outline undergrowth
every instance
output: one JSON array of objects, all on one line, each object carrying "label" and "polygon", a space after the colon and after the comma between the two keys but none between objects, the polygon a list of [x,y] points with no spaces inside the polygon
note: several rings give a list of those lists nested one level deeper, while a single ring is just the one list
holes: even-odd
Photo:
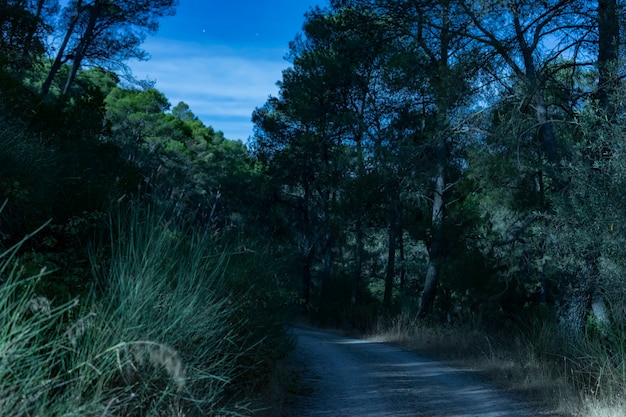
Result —
[{"label": "undergrowth", "polygon": [[92,265],[95,285],[90,297],[61,304],[35,293],[36,283],[47,271],[26,277],[18,262],[19,243],[0,255],[0,371],[0,417],[43,416],[172,416],[248,415],[255,406],[251,401],[256,385],[268,377],[273,365],[290,347],[277,314],[270,316],[262,303],[273,303],[280,298],[280,283],[262,290],[274,276],[264,272],[268,264],[258,252],[252,260],[241,254],[234,256],[211,239],[176,227],[148,210],[134,208],[113,222],[110,249],[106,251],[93,250]]},{"label": "undergrowth", "polygon": [[549,409],[558,414],[581,417],[622,417],[626,408],[626,339],[623,332],[616,328],[612,332],[604,331],[601,336],[589,336],[575,342],[560,337],[555,323],[544,315],[532,316],[498,332],[490,331],[479,325],[446,325],[427,323],[410,315],[402,314],[392,319],[380,322],[368,338],[376,341],[397,343],[411,349],[415,349],[462,367],[469,368],[498,386],[510,390],[536,406]]}]

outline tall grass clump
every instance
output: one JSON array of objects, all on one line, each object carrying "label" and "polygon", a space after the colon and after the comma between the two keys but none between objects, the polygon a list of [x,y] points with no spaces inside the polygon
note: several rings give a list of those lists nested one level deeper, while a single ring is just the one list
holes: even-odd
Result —
[{"label": "tall grass clump", "polygon": [[33,275],[26,275],[17,261],[17,253],[25,239],[0,254],[0,417],[15,417],[37,415],[47,415],[48,410],[53,410],[54,393],[65,384],[63,379],[58,377],[55,371],[58,367],[62,349],[58,329],[63,317],[70,309],[74,303],[53,307],[48,299],[36,295],[33,290],[37,281],[47,273],[44,269]]},{"label": "tall grass clump", "polygon": [[567,342],[568,354],[568,359],[565,365],[565,375],[569,382],[580,394],[585,415],[605,417],[612,416],[622,416],[626,405],[626,324],[623,319],[624,315],[623,301],[609,303],[609,316],[613,320],[605,323],[597,321],[593,315],[588,319],[585,337]]},{"label": "tall grass clump", "polygon": [[[109,266],[98,273],[103,292],[92,313],[94,320],[103,320],[92,331],[90,337],[100,338],[78,362],[84,364],[83,369],[89,373],[91,357],[109,358],[107,369],[117,369],[109,383],[123,394],[116,407],[123,409],[125,415],[156,415],[165,409],[176,408],[188,415],[225,415],[241,405],[235,401],[246,401],[240,394],[247,382],[258,377],[257,370],[267,358],[258,356],[268,345],[279,323],[264,317],[263,312],[251,304],[263,290],[252,287],[256,278],[262,284],[260,269],[266,266],[242,254],[234,255],[215,241],[215,236],[201,236],[190,230],[184,230],[147,209],[134,209],[120,218],[113,234]],[[129,398],[126,404],[121,399]]]},{"label": "tall grass clump", "polygon": [[[53,302],[33,293],[35,277],[22,277],[13,252],[4,252],[0,272],[5,282],[0,288],[0,361],[0,416],[179,416],[242,415],[255,406],[250,401],[249,381],[262,379],[274,360],[275,349],[288,349],[279,322],[263,318],[265,314],[259,304],[266,295],[251,284],[256,278],[263,282],[260,265],[240,254],[235,258],[213,240],[179,228],[147,209],[135,207],[112,222],[110,249],[93,251],[92,262],[95,285],[90,298],[55,307]],[[239,276],[244,273],[254,273],[251,277]]]}]

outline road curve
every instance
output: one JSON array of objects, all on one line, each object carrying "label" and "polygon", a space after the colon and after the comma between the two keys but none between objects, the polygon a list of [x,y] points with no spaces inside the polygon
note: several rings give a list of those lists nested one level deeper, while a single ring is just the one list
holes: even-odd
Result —
[{"label": "road curve", "polygon": [[550,414],[534,412],[481,382],[470,373],[455,369],[433,360],[422,357],[415,353],[386,344],[342,337],[317,330],[294,328],[293,333],[297,340],[293,359],[306,365],[303,384],[311,388],[311,393],[298,398],[288,415],[302,417],[326,416],[341,417],[407,416],[434,417],[529,417],[546,416]]}]

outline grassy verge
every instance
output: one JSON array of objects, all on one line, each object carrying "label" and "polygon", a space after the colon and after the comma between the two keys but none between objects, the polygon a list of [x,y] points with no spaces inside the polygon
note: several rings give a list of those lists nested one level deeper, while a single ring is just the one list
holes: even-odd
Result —
[{"label": "grassy verge", "polygon": [[520,397],[538,408],[566,416],[589,417],[622,417],[626,408],[626,380],[624,372],[624,356],[615,350],[607,349],[599,341],[587,339],[575,345],[567,345],[556,336],[556,329],[549,321],[537,320],[528,325],[497,332],[488,332],[478,326],[450,326],[430,325],[406,315],[402,315],[384,323],[380,323],[368,338],[376,341],[396,343],[411,349],[419,350],[459,367],[470,369],[490,382]]},{"label": "grassy verge", "polygon": [[0,334],[0,417],[37,416],[172,416],[249,415],[256,406],[250,398],[269,376],[276,360],[289,349],[289,341],[282,333],[281,322],[267,303],[275,303],[278,290],[267,289],[269,280],[274,278],[261,254],[230,253],[210,239],[180,230],[147,211],[136,209],[121,218],[111,235],[111,245],[106,256],[93,256],[94,290],[91,297],[60,305],[34,292],[35,284],[45,272],[32,276],[23,276],[16,255],[17,245],[0,256]]}]

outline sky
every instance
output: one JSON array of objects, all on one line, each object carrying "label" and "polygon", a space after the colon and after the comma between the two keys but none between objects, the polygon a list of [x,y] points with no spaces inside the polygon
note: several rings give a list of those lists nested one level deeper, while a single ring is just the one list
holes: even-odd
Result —
[{"label": "sky", "polygon": [[253,134],[252,111],[265,103],[270,95],[275,96],[279,93],[276,84],[282,77],[282,71],[290,65],[284,58],[288,50],[288,43],[301,31],[305,13],[315,6],[328,6],[328,0],[180,0],[176,15],[161,19],[158,34],[147,38],[142,47],[152,57],[147,61],[132,61],[128,63],[135,78],[156,81],[155,87],[164,93],[173,106],[182,101],[188,104],[193,112],[207,125],[222,131],[227,139],[239,139],[245,142]]}]

